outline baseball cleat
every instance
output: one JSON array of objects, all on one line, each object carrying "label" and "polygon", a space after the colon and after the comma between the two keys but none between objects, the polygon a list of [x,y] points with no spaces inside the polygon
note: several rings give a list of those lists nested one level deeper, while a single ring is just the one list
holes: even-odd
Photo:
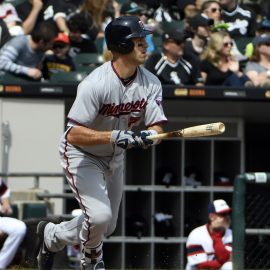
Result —
[{"label": "baseball cleat", "polygon": [[39,238],[40,244],[41,242],[39,253],[37,257],[38,267],[38,269],[43,270],[50,270],[53,268],[54,252],[49,251],[44,241],[44,232],[46,225],[50,222],[46,221],[40,221],[37,226],[37,234]]},{"label": "baseball cleat", "polygon": [[86,270],[105,270],[104,262],[102,261],[99,262],[94,265],[91,265],[86,267]]}]

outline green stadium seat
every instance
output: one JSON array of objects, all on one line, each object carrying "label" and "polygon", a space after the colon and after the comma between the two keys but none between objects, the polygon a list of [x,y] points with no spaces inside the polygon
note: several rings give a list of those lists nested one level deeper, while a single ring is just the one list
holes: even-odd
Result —
[{"label": "green stadium seat", "polygon": [[6,0],[3,2],[8,3],[9,3],[16,7],[18,5],[28,0]]},{"label": "green stadium seat", "polygon": [[79,71],[73,71],[69,72],[60,72],[52,75],[50,78],[49,82],[60,83],[66,83],[79,82],[85,78],[87,76],[87,72]]},{"label": "green stadium seat", "polygon": [[93,70],[88,67],[96,67],[102,64],[103,62],[103,58],[101,54],[97,53],[79,53],[73,57],[73,60],[78,71],[88,71],[88,70],[92,71]]},{"label": "green stadium seat", "polygon": [[102,38],[97,38],[95,41],[95,43],[97,50],[98,53],[101,54],[103,53],[104,39]]},{"label": "green stadium seat", "polygon": [[181,20],[174,20],[171,22],[162,22],[161,24],[161,28],[165,31],[166,31],[173,28],[173,29],[177,29],[181,31],[184,29],[184,22]]},{"label": "green stadium seat", "polygon": [[42,218],[47,217],[47,206],[45,203],[41,202],[29,202],[27,203],[23,203],[22,211],[23,211],[22,215],[22,219],[35,218]]},{"label": "green stadium seat", "polygon": [[14,75],[10,73],[4,73],[6,74],[1,74],[0,77],[0,82],[3,83],[12,83],[29,82],[33,82],[35,81],[30,78],[25,77],[17,75]]},{"label": "green stadium seat", "polygon": [[18,219],[19,218],[19,214],[18,205],[16,204],[11,204],[12,211],[13,211],[11,216],[9,217],[17,218]]}]

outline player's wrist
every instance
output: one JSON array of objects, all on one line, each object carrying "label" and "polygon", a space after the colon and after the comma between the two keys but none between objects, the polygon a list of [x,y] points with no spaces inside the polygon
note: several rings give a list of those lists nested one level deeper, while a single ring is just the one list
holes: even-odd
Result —
[{"label": "player's wrist", "polygon": [[115,143],[117,139],[117,138],[119,135],[120,130],[113,130],[111,133],[110,141],[111,143]]}]

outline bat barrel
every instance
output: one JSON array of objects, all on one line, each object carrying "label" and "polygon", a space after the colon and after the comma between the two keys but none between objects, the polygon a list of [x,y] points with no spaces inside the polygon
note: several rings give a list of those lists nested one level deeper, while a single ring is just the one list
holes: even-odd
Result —
[{"label": "bat barrel", "polygon": [[217,123],[212,123],[195,126],[190,127],[179,130],[169,132],[153,135],[147,136],[147,139],[152,139],[150,140],[157,139],[163,139],[177,137],[181,137],[192,138],[197,137],[212,136],[221,134],[225,132],[225,127],[224,123],[220,122],[215,122]]}]

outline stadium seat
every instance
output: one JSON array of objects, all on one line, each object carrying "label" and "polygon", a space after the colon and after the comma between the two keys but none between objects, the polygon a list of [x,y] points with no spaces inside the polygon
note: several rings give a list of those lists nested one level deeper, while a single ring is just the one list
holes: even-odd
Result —
[{"label": "stadium seat", "polygon": [[184,29],[184,21],[180,20],[174,20],[171,22],[162,22],[161,25],[162,30],[166,31],[173,28],[173,29],[177,29],[181,31]]},{"label": "stadium seat", "polygon": [[6,74],[1,74],[0,77],[0,82],[3,83],[12,83],[29,82],[34,82],[34,80],[32,80],[32,79],[25,76],[14,75],[10,73],[4,73]]},{"label": "stadium seat", "polygon": [[30,202],[26,203],[23,203],[23,210],[22,219],[34,218],[42,218],[47,217],[47,206],[45,203],[39,202]]},{"label": "stadium seat", "polygon": [[[89,72],[93,70],[93,67],[96,67],[102,64],[103,62],[103,58],[101,54],[97,53],[80,53],[76,55],[75,55],[73,59],[77,70],[80,71],[84,71]],[[92,66],[92,70],[91,68]]]},{"label": "stadium seat", "polygon": [[6,3],[9,3],[16,7],[18,5],[26,1],[27,0],[5,0]]},{"label": "stadium seat", "polygon": [[79,82],[84,79],[87,75],[87,72],[73,71],[69,72],[60,72],[52,75],[50,78],[49,82],[60,83],[66,83]]},{"label": "stadium seat", "polygon": [[103,53],[104,43],[104,39],[102,38],[97,38],[95,41],[95,43],[97,50],[98,53],[101,54]]}]

